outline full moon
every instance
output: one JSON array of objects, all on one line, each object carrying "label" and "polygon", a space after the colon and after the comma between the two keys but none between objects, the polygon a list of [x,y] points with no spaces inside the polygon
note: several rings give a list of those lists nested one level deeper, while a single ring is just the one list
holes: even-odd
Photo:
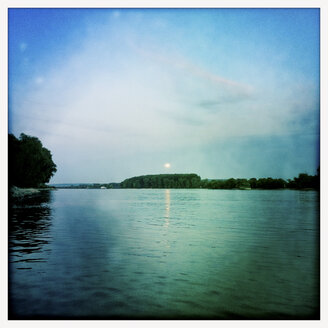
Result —
[{"label": "full moon", "polygon": [[164,166],[166,168],[170,168],[171,166],[171,164],[169,163],[165,163]]}]

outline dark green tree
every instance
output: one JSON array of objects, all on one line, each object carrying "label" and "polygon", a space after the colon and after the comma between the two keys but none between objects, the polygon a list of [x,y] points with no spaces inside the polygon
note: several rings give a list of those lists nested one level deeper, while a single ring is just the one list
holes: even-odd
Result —
[{"label": "dark green tree", "polygon": [[287,185],[289,188],[302,189],[320,189],[320,184],[319,169],[318,171],[318,175],[314,176],[309,175],[306,173],[300,173],[297,178],[295,176],[293,180],[289,180]]},{"label": "dark green tree", "polygon": [[9,185],[14,185],[20,187],[38,187],[48,182],[57,170],[56,165],[52,160],[52,156],[50,151],[47,148],[43,147],[41,141],[36,137],[26,135],[22,133],[18,139],[13,135],[9,133],[8,140],[8,151]]},{"label": "dark green tree", "polygon": [[256,188],[257,184],[257,179],[256,178],[252,178],[248,180],[249,183],[251,188],[254,189]]},{"label": "dark green tree", "polygon": [[195,174],[160,174],[156,175],[150,175],[135,177],[130,178],[123,181],[120,183],[121,188],[199,188],[201,184],[201,180],[199,176]]}]

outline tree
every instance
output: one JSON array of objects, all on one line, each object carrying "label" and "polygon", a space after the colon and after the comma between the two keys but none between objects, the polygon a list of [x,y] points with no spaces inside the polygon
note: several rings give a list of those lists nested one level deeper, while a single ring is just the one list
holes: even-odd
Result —
[{"label": "tree", "polygon": [[52,160],[52,156],[50,151],[47,148],[43,147],[41,141],[36,137],[26,135],[22,133],[18,139],[13,135],[9,133],[8,140],[8,148],[9,180],[9,185],[14,185],[20,187],[38,187],[43,184],[48,182],[57,170],[56,165]]},{"label": "tree", "polygon": [[252,178],[248,180],[249,183],[251,188],[253,189],[257,187],[257,179],[256,178]]},{"label": "tree", "polygon": [[236,188],[236,180],[233,178],[231,178],[225,181],[225,188],[230,189]]},{"label": "tree", "polygon": [[312,188],[319,189],[320,187],[320,179],[318,175],[314,176],[309,175],[306,173],[300,173],[299,176],[294,178],[294,181],[290,181],[289,186],[289,187],[293,187],[299,189],[303,189]]},{"label": "tree", "polygon": [[134,177],[125,180],[120,183],[121,188],[200,188],[201,180],[199,176],[195,174],[159,174],[157,175],[150,175]]}]

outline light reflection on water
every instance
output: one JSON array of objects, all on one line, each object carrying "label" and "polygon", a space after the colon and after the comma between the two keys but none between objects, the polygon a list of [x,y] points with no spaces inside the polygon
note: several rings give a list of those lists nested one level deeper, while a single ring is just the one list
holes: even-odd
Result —
[{"label": "light reflection on water", "polygon": [[170,189],[166,189],[165,192],[165,222],[164,226],[167,228],[169,226],[170,212]]},{"label": "light reflection on water", "polygon": [[309,191],[266,191],[174,190],[59,190],[34,198],[10,208],[9,243],[10,266],[9,295],[10,314],[12,318],[194,318],[224,319],[247,318],[317,318],[319,306],[319,219],[318,193]]}]

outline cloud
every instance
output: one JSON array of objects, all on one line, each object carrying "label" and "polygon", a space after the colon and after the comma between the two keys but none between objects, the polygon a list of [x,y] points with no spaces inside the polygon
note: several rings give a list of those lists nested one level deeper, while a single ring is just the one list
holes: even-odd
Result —
[{"label": "cloud", "polygon": [[43,84],[44,82],[44,78],[41,76],[39,76],[34,79],[36,80],[34,80],[37,85]]},{"label": "cloud", "polygon": [[[298,112],[307,111],[302,104],[306,104],[310,108],[312,95],[308,92],[295,96],[292,91],[287,92],[279,87],[279,82],[272,81],[280,93],[275,93],[270,90],[260,89],[222,77],[199,67],[180,55],[175,57],[161,54],[166,52],[148,50],[144,48],[132,46],[122,38],[119,48],[113,48],[113,43],[99,39],[96,44],[93,39],[86,42],[83,52],[73,53],[70,59],[60,67],[44,72],[43,76],[37,76],[34,81],[39,87],[27,97],[32,106],[25,103],[25,110],[38,119],[55,117],[57,123],[52,125],[52,129],[56,129],[65,134],[75,136],[86,134],[87,128],[100,138],[103,133],[120,135],[122,146],[133,147],[132,143],[122,135],[127,134],[136,136],[134,142],[149,148],[175,144],[186,145],[191,142],[199,144],[208,142],[218,138],[229,138],[235,136],[282,134],[286,133],[290,127],[290,121],[295,121],[294,108],[297,100]],[[291,84],[289,90],[296,89]],[[117,51],[121,57],[115,56]]]},{"label": "cloud", "polygon": [[112,15],[112,17],[116,18],[116,19],[120,17],[121,16],[121,12],[118,10],[113,10]]},{"label": "cloud", "polygon": [[148,60],[153,61],[171,68],[175,70],[178,69],[184,74],[190,75],[201,80],[206,83],[207,82],[218,87],[224,87],[225,91],[229,91],[236,94],[237,93],[246,97],[252,94],[253,90],[253,87],[239,82],[222,77],[196,65],[186,58],[180,55],[176,55],[175,57],[167,55],[167,54],[164,55],[165,51],[157,52],[143,48],[135,43],[130,41],[129,44],[130,47],[139,54]]},{"label": "cloud", "polygon": [[19,48],[21,52],[24,52],[27,48],[28,45],[24,42],[22,42],[21,44],[20,42]]},{"label": "cloud", "polygon": [[[280,137],[314,130],[317,123],[315,114],[318,110],[316,87],[304,79],[295,79],[294,74],[278,71],[268,63],[266,69],[245,66],[243,72],[231,69],[231,76],[222,76],[214,62],[197,61],[177,47],[176,51],[169,52],[167,44],[158,42],[139,30],[125,22],[126,16],[118,10],[111,13],[111,22],[88,32],[79,51],[74,51],[62,61],[50,62],[32,76],[31,85],[13,88],[11,114],[14,132],[36,135],[51,149],[59,167],[57,178],[64,182],[70,180],[67,173],[62,173],[61,167],[77,177],[86,175],[95,180],[98,172],[105,172],[109,182],[125,178],[128,174],[149,173],[158,161],[161,168],[163,162],[176,160],[175,167],[183,172],[187,169],[195,171],[201,167],[206,167],[207,154],[213,153],[211,169],[215,178],[215,161],[219,157],[225,158],[225,163],[220,164],[221,169],[236,158],[242,160],[238,154],[243,149],[242,145],[231,142],[234,138],[265,138],[271,136]],[[142,31],[151,30],[139,13],[139,20]],[[158,26],[164,30],[169,24],[163,20]],[[90,166],[95,173],[93,178],[88,173]],[[236,148],[229,154],[229,146]],[[251,150],[256,154],[255,146]],[[222,150],[222,157],[217,149]],[[138,168],[134,171],[133,165]]]}]

